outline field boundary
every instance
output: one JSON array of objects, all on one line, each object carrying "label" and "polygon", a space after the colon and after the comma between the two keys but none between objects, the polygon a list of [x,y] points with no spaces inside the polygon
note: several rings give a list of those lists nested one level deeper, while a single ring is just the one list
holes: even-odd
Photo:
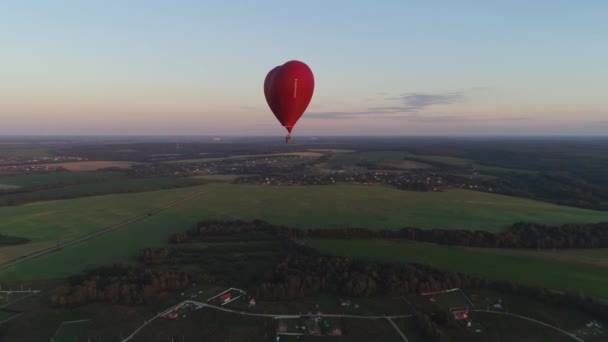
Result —
[{"label": "field boundary", "polygon": [[29,293],[26,296],[15,299],[14,300],[9,302],[2,305],[0,305],[0,309],[1,309],[8,306],[25,299],[30,297],[40,292],[40,290],[19,291],[13,291],[7,290],[5,291],[0,291],[0,293]]},{"label": "field boundary", "polygon": [[[4,320],[0,321],[0,325],[1,325],[19,316],[25,312],[10,311],[10,312],[14,312],[16,313],[12,316]],[[2,310],[5,311],[9,311],[7,310]]]},{"label": "field boundary", "polygon": [[564,330],[560,328],[538,320],[532,318],[519,315],[506,312],[494,311],[490,310],[474,309],[468,311],[473,312],[479,312],[497,314],[510,316],[515,317],[522,319],[542,325],[553,329],[566,335],[579,342],[586,342],[575,335]]},{"label": "field boundary", "polygon": [[0,270],[10,267],[37,257],[51,253],[83,242],[133,223],[140,221],[152,215],[178,205],[188,200],[200,195],[208,190],[206,189],[178,199],[158,208],[152,209],[142,214],[119,222],[100,230],[71,241],[61,243],[55,246],[46,248],[8,261],[0,265]]},{"label": "field boundary", "polygon": [[82,320],[64,321],[62,322],[55,332],[55,333],[51,339],[51,342],[53,342],[57,336],[61,329],[65,324],[70,324],[87,322],[90,320],[88,319],[82,319]]},{"label": "field boundary", "polygon": [[[198,307],[211,309],[244,316],[260,317],[264,317],[276,319],[279,318],[298,318],[302,316],[302,314],[293,315],[283,314],[270,314],[254,313],[225,308],[227,307],[216,306],[201,302],[189,300],[185,300],[174,305],[147,320],[127,337],[120,342],[126,342],[132,340],[139,331],[158,318],[166,315],[175,309],[180,307],[186,304],[190,304]],[[376,320],[385,319],[408,318],[413,316],[412,314],[398,315],[369,316],[337,314],[317,314],[314,316],[325,317],[342,318],[365,319],[369,319]]]}]

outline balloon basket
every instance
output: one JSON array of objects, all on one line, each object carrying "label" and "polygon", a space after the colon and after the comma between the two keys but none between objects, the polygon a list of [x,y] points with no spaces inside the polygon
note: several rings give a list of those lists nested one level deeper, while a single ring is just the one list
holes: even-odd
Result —
[{"label": "balloon basket", "polygon": [[291,138],[290,134],[288,134],[285,139],[286,144],[290,144],[291,142]]}]

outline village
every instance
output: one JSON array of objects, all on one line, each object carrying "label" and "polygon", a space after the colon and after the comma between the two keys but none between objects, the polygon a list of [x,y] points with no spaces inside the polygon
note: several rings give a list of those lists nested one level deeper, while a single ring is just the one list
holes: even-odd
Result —
[{"label": "village", "polygon": [[[144,326],[151,323],[154,319],[159,318],[170,320],[178,320],[187,319],[194,312],[206,308],[240,315],[272,318],[275,322],[276,341],[288,341],[297,340],[303,336],[318,336],[337,337],[349,333],[344,331],[342,320],[346,318],[386,320],[391,324],[386,327],[395,329],[405,342],[409,341],[407,332],[397,325],[395,321],[412,318],[416,311],[415,307],[419,307],[427,305],[440,307],[458,324],[474,333],[481,333],[484,329],[483,325],[474,319],[474,312],[492,312],[508,314],[505,304],[501,298],[485,297],[475,293],[468,295],[459,288],[427,293],[422,293],[408,300],[404,297],[391,299],[395,305],[403,308],[404,313],[388,315],[370,314],[360,307],[359,300],[355,299],[338,298],[331,313],[325,313],[320,310],[319,304],[315,304],[308,311],[288,314],[280,314],[262,313],[256,310],[257,303],[255,298],[242,289],[234,288],[228,288],[206,299],[202,299],[205,293],[194,284],[193,288],[179,294],[185,300],[160,313],[155,317],[145,322]],[[122,341],[128,341],[136,335],[137,331],[128,338]]]}]

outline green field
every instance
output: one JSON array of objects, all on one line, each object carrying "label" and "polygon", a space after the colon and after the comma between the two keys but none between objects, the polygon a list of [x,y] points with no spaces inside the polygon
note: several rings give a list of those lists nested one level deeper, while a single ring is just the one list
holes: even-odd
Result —
[{"label": "green field", "polygon": [[482,249],[451,247],[432,244],[395,241],[373,240],[309,240],[308,244],[322,252],[338,255],[343,255],[367,259],[394,262],[415,262],[427,264],[443,269],[465,273],[483,275],[493,279],[513,281],[519,283],[556,289],[590,294],[604,298],[608,298],[608,274],[605,268],[581,263],[567,263],[528,256],[496,254]]},{"label": "green field", "polygon": [[[294,186],[288,187],[222,184],[217,183],[201,186],[133,194],[98,196],[60,201],[40,202],[17,207],[0,208],[0,222],[5,222],[0,229],[3,234],[27,237],[40,244],[69,239],[94,231],[198,191],[205,191],[199,196],[188,200],[177,206],[120,229],[73,247],[0,271],[0,277],[8,279],[32,279],[68,276],[90,265],[134,259],[141,248],[165,244],[170,233],[186,230],[200,220],[212,218],[253,220],[262,219],[272,223],[307,228],[347,225],[374,228],[399,228],[405,226],[485,229],[497,231],[516,221],[532,221],[549,223],[580,222],[594,222],[608,219],[608,213],[565,207],[529,200],[478,192],[460,190],[438,193],[407,192],[390,188],[349,185],[327,186]],[[9,251],[14,256],[31,251],[32,244],[0,248],[0,255]]]},{"label": "green field", "polygon": [[33,147],[27,146],[18,147],[14,146],[0,146],[0,157],[14,157],[24,159],[34,158],[37,157],[50,156],[50,152],[48,148],[37,147]]},{"label": "green field", "polygon": [[372,162],[399,162],[404,160],[406,153],[397,151],[375,151],[371,152],[361,152],[341,153],[337,154],[327,162],[331,166],[340,166],[351,165],[351,166],[363,161]]},{"label": "green field", "polygon": [[111,171],[96,171],[76,172],[65,171],[61,172],[56,172],[45,174],[37,174],[13,176],[0,177],[0,184],[22,187],[31,187],[45,185],[51,185],[65,183],[77,183],[92,182],[118,178],[125,175],[121,172]]},{"label": "green field", "polygon": [[142,178],[110,179],[107,181],[72,185],[56,188],[31,192],[13,193],[4,195],[0,195],[0,200],[26,200],[32,198],[39,201],[86,196],[91,195],[150,191],[169,188],[199,185],[205,182],[201,179],[187,178],[153,177],[155,178]]},{"label": "green field", "polygon": [[16,312],[1,310],[0,308],[0,322],[4,321],[16,315],[17,314]]},{"label": "green field", "polygon": [[456,167],[470,167],[478,171],[491,174],[520,173],[535,173],[532,171],[528,170],[508,168],[493,166],[479,164],[469,159],[446,156],[424,155],[414,155],[408,154],[407,157],[413,160]]},{"label": "green field", "polygon": [[83,337],[85,333],[87,326],[89,322],[85,320],[86,321],[77,321],[65,322],[61,324],[53,338],[53,342],[69,342],[78,341],[79,337]]}]

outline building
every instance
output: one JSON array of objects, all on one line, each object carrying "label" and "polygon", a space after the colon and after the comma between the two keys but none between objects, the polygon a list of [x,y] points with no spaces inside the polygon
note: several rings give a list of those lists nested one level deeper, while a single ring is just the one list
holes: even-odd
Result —
[{"label": "building", "polygon": [[454,308],[450,308],[450,311],[453,315],[454,319],[459,320],[468,319],[469,315],[468,308],[466,307],[458,307]]},{"label": "building", "polygon": [[231,293],[225,293],[220,296],[220,300],[224,303],[225,303],[231,300],[232,298],[232,297]]}]

